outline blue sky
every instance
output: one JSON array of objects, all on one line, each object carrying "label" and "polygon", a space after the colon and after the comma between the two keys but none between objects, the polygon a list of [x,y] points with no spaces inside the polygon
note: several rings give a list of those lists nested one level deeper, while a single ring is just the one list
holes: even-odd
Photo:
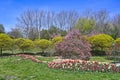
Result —
[{"label": "blue sky", "polygon": [[83,11],[87,9],[92,9],[93,11],[97,11],[101,9],[105,9],[109,11],[112,15],[119,13],[120,13],[120,0],[0,0],[0,23],[3,24],[7,32],[8,30],[9,32],[12,27],[15,27],[16,21],[16,17],[20,15],[24,10],[29,9],[38,9],[51,10],[55,11],[66,10],[75,10],[79,12]]}]

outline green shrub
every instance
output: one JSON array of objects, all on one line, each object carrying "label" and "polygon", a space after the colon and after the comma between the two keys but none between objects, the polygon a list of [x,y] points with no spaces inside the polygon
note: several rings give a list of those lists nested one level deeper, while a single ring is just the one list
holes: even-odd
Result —
[{"label": "green shrub", "polygon": [[115,41],[115,46],[117,51],[119,51],[120,49],[120,38],[117,38]]},{"label": "green shrub", "polygon": [[120,44],[120,38],[118,38],[115,40],[115,44]]},{"label": "green shrub", "polygon": [[63,37],[59,36],[57,36],[52,39],[52,44],[57,44],[55,43],[62,42],[63,41]]},{"label": "green shrub", "polygon": [[8,47],[10,44],[11,46],[12,40],[8,35],[4,34],[0,34],[0,48]]},{"label": "green shrub", "polygon": [[15,43],[23,52],[28,49],[31,49],[34,45],[32,40],[21,38],[19,38],[15,40]]},{"label": "green shrub", "polygon": [[4,34],[0,34],[0,47],[1,51],[0,49],[1,52],[0,52],[2,55],[2,49],[5,48],[11,47],[12,43],[12,40],[8,35]]},{"label": "green shrub", "polygon": [[110,36],[106,34],[97,34],[99,35],[95,35],[88,38],[90,39],[88,40],[91,45],[92,45],[92,49],[95,50],[104,50],[112,46],[112,43],[114,39]]},{"label": "green shrub", "polygon": [[51,41],[44,39],[39,39],[35,40],[35,42],[36,47],[40,48],[41,49],[42,49],[43,54],[45,49],[46,50],[51,44]]}]

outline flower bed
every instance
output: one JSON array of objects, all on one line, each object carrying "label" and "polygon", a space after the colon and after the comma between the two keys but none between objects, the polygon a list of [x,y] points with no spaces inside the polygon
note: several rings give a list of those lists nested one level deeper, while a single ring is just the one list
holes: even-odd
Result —
[{"label": "flower bed", "polygon": [[19,56],[23,58],[21,59],[29,59],[35,62],[43,62],[40,60],[36,59],[36,57],[31,55],[22,54],[19,54],[15,56]]},{"label": "flower bed", "polygon": [[101,72],[120,72],[120,67],[115,66],[114,64],[102,63],[94,61],[95,62],[89,61],[84,61],[78,60],[74,60],[68,59],[70,60],[66,59],[68,60],[64,60],[60,62],[52,62],[48,63],[48,67],[50,68],[61,69],[73,70],[82,71],[86,71]]}]

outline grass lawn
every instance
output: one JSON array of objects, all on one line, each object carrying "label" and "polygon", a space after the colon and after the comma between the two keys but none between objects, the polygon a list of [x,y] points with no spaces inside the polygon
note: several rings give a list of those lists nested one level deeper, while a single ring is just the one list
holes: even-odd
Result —
[{"label": "grass lawn", "polygon": [[54,57],[44,57],[36,56],[36,58],[40,60],[49,62],[53,60],[54,59],[56,58]]},{"label": "grass lawn", "polygon": [[110,60],[106,59],[106,56],[93,56],[93,58],[92,56],[90,60],[92,61],[105,62],[109,62],[107,63],[112,62],[114,61],[112,60]]},{"label": "grass lawn", "polygon": [[[37,63],[33,62],[30,60],[22,60],[18,61],[16,60],[20,58],[21,57],[1,57],[0,60],[0,80],[120,80],[120,73],[115,74],[113,73],[102,73],[92,72],[94,73],[90,72],[81,72],[73,71],[61,70],[49,69],[47,66],[47,64],[41,63]],[[39,57],[40,60],[42,60],[50,61],[54,58],[45,58]],[[94,59],[95,58],[91,59],[94,60]]]}]

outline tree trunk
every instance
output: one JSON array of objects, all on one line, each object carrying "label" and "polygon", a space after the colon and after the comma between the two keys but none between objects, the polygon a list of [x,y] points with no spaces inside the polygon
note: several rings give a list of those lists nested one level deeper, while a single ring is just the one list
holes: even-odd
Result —
[{"label": "tree trunk", "polygon": [[0,54],[2,57],[2,48],[0,48]]},{"label": "tree trunk", "polygon": [[14,45],[12,45],[12,49],[10,50],[12,50],[12,54],[14,54]]},{"label": "tree trunk", "polygon": [[12,47],[12,54],[14,54],[14,51]]},{"label": "tree trunk", "polygon": [[23,49],[23,54],[25,52]]}]

